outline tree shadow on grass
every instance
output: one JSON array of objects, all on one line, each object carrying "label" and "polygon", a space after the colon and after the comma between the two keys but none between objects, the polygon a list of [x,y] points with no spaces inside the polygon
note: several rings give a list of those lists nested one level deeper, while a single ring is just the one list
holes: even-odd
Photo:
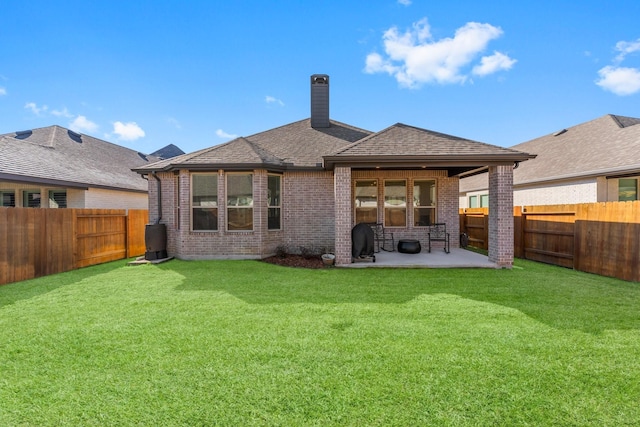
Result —
[{"label": "tree shadow on grass", "polygon": [[579,330],[591,333],[599,333],[606,330],[625,330],[640,329],[640,284],[623,281],[532,262],[521,262],[512,270],[476,269],[346,269],[331,268],[318,270],[299,269],[275,266],[255,261],[224,261],[190,262],[177,261],[159,267],[182,274],[185,278],[178,291],[224,291],[250,304],[276,304],[299,303],[322,304],[403,304],[425,294],[450,294],[473,300],[512,308],[554,328]]}]

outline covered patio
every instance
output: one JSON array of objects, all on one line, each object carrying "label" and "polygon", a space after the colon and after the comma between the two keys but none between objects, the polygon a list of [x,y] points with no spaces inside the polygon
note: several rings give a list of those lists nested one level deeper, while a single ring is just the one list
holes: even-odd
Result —
[{"label": "covered patio", "polygon": [[340,267],[353,268],[495,268],[499,268],[499,264],[489,261],[489,257],[469,250],[458,248],[451,248],[449,255],[441,249],[437,248],[430,253],[424,250],[416,254],[406,254],[395,251],[393,252],[381,251],[375,254],[375,263],[368,260],[358,260],[350,264],[343,265]]},{"label": "covered patio", "polygon": [[[358,222],[379,223],[390,229],[397,239],[417,239],[425,235],[430,224],[440,223],[446,225],[446,231],[451,235],[451,249],[458,249],[459,223],[459,181],[461,177],[489,171],[489,252],[487,260],[471,262],[480,266],[496,268],[511,268],[513,261],[513,169],[521,162],[534,157],[534,155],[397,123],[389,128],[364,138],[334,154],[323,157],[324,167],[334,171],[335,239],[336,265],[347,266],[352,262],[351,230]],[[401,265],[450,266],[458,257],[452,253],[449,260],[439,260],[425,255],[388,259],[383,255],[380,260],[381,265],[387,262]],[[368,184],[375,189],[367,200],[357,192],[359,183]],[[390,191],[397,181],[400,193]],[[463,256],[458,262],[463,266],[467,262]]]}]

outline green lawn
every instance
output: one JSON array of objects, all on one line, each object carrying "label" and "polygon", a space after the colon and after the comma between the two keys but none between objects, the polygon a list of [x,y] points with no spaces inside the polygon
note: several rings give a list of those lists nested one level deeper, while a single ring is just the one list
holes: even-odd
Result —
[{"label": "green lawn", "polygon": [[156,266],[129,267],[117,262],[0,287],[0,426],[174,425],[277,426],[490,426],[613,426],[638,425],[640,418],[640,285],[519,260],[513,270],[341,269],[301,270],[248,261],[185,262],[176,260]]}]

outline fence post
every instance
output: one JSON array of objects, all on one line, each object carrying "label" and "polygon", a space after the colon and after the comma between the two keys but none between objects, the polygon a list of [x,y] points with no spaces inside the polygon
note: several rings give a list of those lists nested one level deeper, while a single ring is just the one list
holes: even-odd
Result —
[{"label": "fence post", "polygon": [[519,258],[524,258],[523,241],[523,225],[524,219],[522,215],[522,206],[514,206],[514,257]]}]

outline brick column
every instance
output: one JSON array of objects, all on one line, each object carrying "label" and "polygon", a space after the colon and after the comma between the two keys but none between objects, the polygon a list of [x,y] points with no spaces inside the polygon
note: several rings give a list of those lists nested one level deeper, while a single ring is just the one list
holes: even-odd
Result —
[{"label": "brick column", "polygon": [[341,265],[350,264],[352,260],[352,247],[351,236],[352,220],[351,185],[351,168],[347,167],[336,167],[334,171],[334,187],[335,209],[335,245],[336,265]]},{"label": "brick column", "polygon": [[489,166],[489,260],[495,263],[502,268],[511,268],[513,263],[514,251],[514,231],[513,208],[513,168],[511,165]]}]

